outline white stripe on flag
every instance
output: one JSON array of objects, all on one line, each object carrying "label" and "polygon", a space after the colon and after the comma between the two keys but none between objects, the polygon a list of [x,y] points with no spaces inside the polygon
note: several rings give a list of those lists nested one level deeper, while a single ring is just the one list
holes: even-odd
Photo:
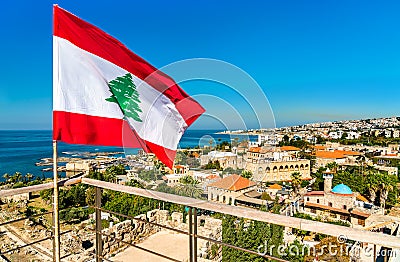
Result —
[{"label": "white stripe on flag", "polygon": [[[109,90],[108,82],[129,72],[104,59],[77,47],[68,41],[53,35],[53,41],[54,49],[58,54],[58,61],[54,61],[54,66],[58,66],[59,74],[54,74],[54,83],[53,110],[119,119],[123,118],[122,112],[118,104],[106,101],[112,94]],[[136,131],[141,138],[153,143],[169,149],[175,150],[180,139],[187,125],[171,100],[137,77],[131,74],[140,98],[140,110],[139,115],[143,122],[138,122],[131,118],[127,118],[130,124]]]}]

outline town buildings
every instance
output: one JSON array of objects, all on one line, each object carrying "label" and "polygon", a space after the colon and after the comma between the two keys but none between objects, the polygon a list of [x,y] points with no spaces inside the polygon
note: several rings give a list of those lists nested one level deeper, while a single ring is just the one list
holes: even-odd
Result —
[{"label": "town buildings", "polygon": [[380,209],[374,206],[363,196],[357,192],[353,192],[347,185],[339,184],[332,188],[332,182],[334,173],[329,171],[324,174],[324,191],[315,191],[307,192],[304,196],[304,211],[310,214],[321,217],[327,220],[338,220],[348,222],[356,227],[358,226],[363,227],[367,218],[372,214],[380,211]]},{"label": "town buildings", "polygon": [[[226,177],[220,180],[215,182],[208,185],[208,200],[223,203],[230,205],[234,205],[239,203],[246,204],[260,204],[258,205],[266,204],[266,201],[263,202],[261,199],[255,199],[245,195],[247,193],[257,193],[257,187],[256,183],[239,175],[234,174]],[[261,194],[257,194],[258,197]]]},{"label": "town buildings", "polygon": [[299,159],[297,155],[300,149],[293,147],[285,146],[287,147],[254,147],[249,149],[247,153],[246,164],[245,169],[253,173],[253,181],[264,182],[290,181],[292,173],[297,172],[301,174],[303,180],[307,180],[311,179],[310,172],[310,160],[306,159]]},{"label": "town buildings", "polygon": [[239,169],[243,169],[244,167],[245,162],[243,156],[231,152],[217,151],[211,151],[206,155],[202,155],[200,158],[200,165],[203,166],[210,162],[218,161],[220,165],[220,167],[224,169],[227,168]]}]

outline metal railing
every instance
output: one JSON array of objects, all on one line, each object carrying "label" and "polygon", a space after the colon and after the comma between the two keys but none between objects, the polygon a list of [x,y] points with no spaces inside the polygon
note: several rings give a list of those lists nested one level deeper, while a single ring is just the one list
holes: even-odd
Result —
[{"label": "metal railing", "polygon": [[[102,237],[104,236],[127,245],[172,261],[180,261],[169,256],[124,240],[103,232],[101,222],[101,211],[106,212],[120,217],[145,223],[189,236],[189,261],[197,261],[197,243],[199,239],[211,242],[220,246],[224,246],[276,261],[286,261],[286,260],[230,244],[217,239],[213,239],[205,236],[199,235],[197,231],[197,210],[200,209],[257,221],[323,234],[336,237],[340,237],[344,236],[349,240],[373,244],[375,250],[377,246],[388,248],[400,249],[400,239],[396,237],[379,233],[371,232],[360,229],[346,227],[314,221],[280,215],[248,208],[228,205],[208,201],[143,189],[85,178],[78,178],[60,181],[59,186],[71,185],[80,183],[95,187],[95,205],[91,207],[95,208],[95,232],[96,236],[95,245],[95,255],[96,261],[111,261],[103,255],[103,248]],[[103,189],[116,191],[185,206],[188,207],[188,230],[183,230],[153,222],[143,219],[126,215],[102,208],[101,203],[101,195]],[[0,190],[0,197],[9,196],[24,193],[35,192],[53,188],[53,183],[47,183],[23,188],[4,190]],[[10,250],[2,251],[0,254],[4,254],[29,246],[34,245],[45,240],[54,239],[54,233],[52,236],[34,241],[30,243]],[[35,217],[37,217],[51,213],[51,211],[27,217],[1,223],[0,226]],[[65,231],[60,234],[65,234],[69,232]]]},{"label": "metal railing", "polygon": [[[237,206],[233,206],[181,196],[127,186],[86,178],[82,178],[82,183],[96,187],[96,199],[100,199],[101,193],[101,189],[111,190],[162,201],[168,202],[189,207],[189,228],[188,232],[165,226],[152,222],[141,220],[142,222],[151,224],[189,236],[189,261],[197,261],[197,239],[201,239],[232,248],[277,261],[287,261],[280,258],[261,254],[257,252],[203,236],[197,234],[197,217],[196,210],[201,209],[234,216],[297,229],[323,234],[340,238],[344,236],[349,240],[353,240],[363,243],[369,243],[374,245],[374,249],[378,246],[389,248],[400,248],[400,239],[394,236],[366,231],[362,229],[352,228],[331,224],[292,217],[289,217],[262,211]],[[101,208],[101,202],[96,202],[97,218],[100,218],[101,211],[107,212],[130,219],[140,220],[140,219],[125,215]],[[97,261],[101,261],[102,256],[100,243],[96,243],[97,248],[96,253]],[[96,218],[96,233],[101,240],[101,222]],[[131,246],[137,247],[139,246],[129,243],[125,243]],[[174,258],[169,259],[176,262]],[[165,255],[156,253],[160,256]]]}]

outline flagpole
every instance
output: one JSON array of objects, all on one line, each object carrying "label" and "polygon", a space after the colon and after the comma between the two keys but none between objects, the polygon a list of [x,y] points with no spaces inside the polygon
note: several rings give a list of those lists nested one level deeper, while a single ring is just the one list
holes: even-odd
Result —
[{"label": "flagpole", "polygon": [[57,140],[53,140],[53,180],[54,184],[53,187],[54,191],[53,193],[54,197],[53,202],[53,238],[54,236],[53,243],[53,261],[58,262],[60,262],[60,233],[59,212],[59,193],[58,186],[57,153]]}]

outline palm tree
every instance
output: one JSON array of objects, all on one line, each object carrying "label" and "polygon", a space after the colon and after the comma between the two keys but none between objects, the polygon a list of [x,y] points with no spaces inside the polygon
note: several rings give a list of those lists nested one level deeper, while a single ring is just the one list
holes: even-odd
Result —
[{"label": "palm tree", "polygon": [[15,178],[15,182],[19,182],[22,181],[23,176],[22,173],[18,172],[17,172],[14,174]]},{"label": "palm tree", "polygon": [[366,182],[367,187],[369,196],[372,203],[375,203],[376,197],[376,193],[378,189],[380,177],[379,173],[371,171],[367,173]]},{"label": "palm tree", "polygon": [[385,182],[381,183],[379,187],[380,191],[380,202],[381,208],[385,209],[385,206],[388,195],[389,192],[393,190],[393,186],[387,183],[390,182],[388,180],[386,184]]},{"label": "palm tree", "polygon": [[6,183],[9,183],[10,175],[7,173],[6,172],[3,176],[4,180],[5,178]]},{"label": "palm tree", "polygon": [[251,179],[253,175],[251,171],[245,170],[243,170],[241,174],[242,177],[249,179]]},{"label": "palm tree", "polygon": [[302,177],[300,173],[298,172],[293,172],[291,175],[291,181],[292,179],[291,183],[293,187],[294,193],[297,195],[301,185],[302,179]]},{"label": "palm tree", "polygon": [[364,176],[365,176],[364,171],[364,167],[366,164],[366,157],[363,155],[361,155],[356,158],[356,162],[360,165],[361,169],[361,172],[360,173]]},{"label": "palm tree", "polygon": [[33,175],[31,173],[27,173],[25,177],[26,177],[27,181],[28,182],[29,182],[33,179]]},{"label": "palm tree", "polygon": [[185,195],[185,196],[197,198],[200,197],[203,191],[198,185],[200,184],[199,181],[188,175],[187,176],[181,177],[179,181],[181,183],[180,184],[176,186],[176,187],[178,194]]},{"label": "palm tree", "polygon": [[210,139],[208,142],[210,146],[210,149],[212,149],[213,141],[213,139]]}]

